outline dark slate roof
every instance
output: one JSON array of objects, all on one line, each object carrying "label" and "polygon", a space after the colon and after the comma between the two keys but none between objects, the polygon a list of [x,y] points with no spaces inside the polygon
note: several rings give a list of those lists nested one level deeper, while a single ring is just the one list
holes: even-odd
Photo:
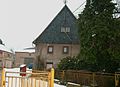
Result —
[{"label": "dark slate roof", "polygon": [[[58,14],[52,21],[48,26],[42,33],[40,36],[33,41],[34,44],[41,43],[57,44],[71,44],[71,43],[75,44],[79,44],[78,31],[77,25],[76,23],[76,19],[72,12],[70,10],[67,6],[66,4],[63,8]],[[64,26],[70,27],[70,32],[68,33],[61,32],[61,27]]]}]

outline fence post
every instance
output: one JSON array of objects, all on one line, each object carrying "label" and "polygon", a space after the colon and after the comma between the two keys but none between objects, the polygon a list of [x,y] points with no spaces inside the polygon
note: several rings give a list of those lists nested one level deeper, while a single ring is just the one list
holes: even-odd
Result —
[{"label": "fence post", "polygon": [[54,87],[54,69],[52,67],[51,72],[51,87]]},{"label": "fence post", "polygon": [[64,82],[65,78],[64,80],[65,76],[65,71],[63,69],[62,74],[62,82]]},{"label": "fence post", "polygon": [[119,76],[116,72],[115,74],[115,87],[118,87],[119,83]]},{"label": "fence post", "polygon": [[116,72],[115,75],[115,87],[117,86],[116,76]]},{"label": "fence post", "polygon": [[93,87],[95,87],[95,73],[93,73]]},{"label": "fence post", "polygon": [[5,71],[3,67],[2,74],[2,87],[5,87]]}]

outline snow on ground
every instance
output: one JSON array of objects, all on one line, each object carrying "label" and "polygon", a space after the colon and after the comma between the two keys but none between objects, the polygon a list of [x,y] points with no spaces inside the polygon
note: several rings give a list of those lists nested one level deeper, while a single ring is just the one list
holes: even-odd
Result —
[{"label": "snow on ground", "polygon": [[55,83],[54,86],[55,87],[65,87],[67,86],[59,85]]},{"label": "snow on ground", "polygon": [[[20,81],[20,79],[16,79],[16,78],[13,79],[12,78],[9,79],[6,77],[6,87],[8,87],[8,84],[9,84],[9,87],[21,87],[22,84],[23,84],[22,80]],[[48,87],[48,83],[44,81],[38,81],[37,79],[36,82],[35,82],[35,79],[33,79],[31,80],[31,79],[28,80],[28,78],[25,79],[24,81],[24,85],[26,85],[26,87],[28,87],[27,84],[31,84],[32,83],[33,86],[34,86],[34,83],[33,82],[35,82],[36,83],[36,87]],[[7,69],[7,68],[5,68],[5,72],[20,72],[20,68],[11,68],[11,69]],[[20,73],[7,73],[6,76],[15,76],[15,77],[22,77],[20,76]],[[54,85],[54,87],[66,87],[67,86],[59,85],[55,83]],[[32,70],[27,68],[27,72],[29,73],[29,72],[31,72],[30,70]],[[12,82],[12,85],[11,85],[11,82]],[[25,82],[27,83],[25,84]],[[45,85],[43,86],[43,85]],[[29,70],[29,71],[28,70]],[[21,83],[22,83],[22,84]],[[25,86],[24,86],[25,87]]]}]

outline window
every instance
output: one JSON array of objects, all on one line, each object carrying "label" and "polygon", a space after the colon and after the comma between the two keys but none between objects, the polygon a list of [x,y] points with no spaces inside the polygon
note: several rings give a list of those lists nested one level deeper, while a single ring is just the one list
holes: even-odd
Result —
[{"label": "window", "polygon": [[66,32],[70,32],[70,27],[66,27]]},{"label": "window", "polygon": [[33,54],[29,53],[29,57],[30,56]]},{"label": "window", "polygon": [[69,52],[69,47],[68,46],[64,46],[63,48],[63,52],[64,54],[68,54]]},{"label": "window", "polygon": [[65,32],[65,27],[61,27],[61,32]]},{"label": "window", "polygon": [[48,46],[48,53],[53,53],[53,46]]},{"label": "window", "polygon": [[7,54],[9,58],[10,56],[9,52],[8,54]]},{"label": "window", "polygon": [[61,27],[61,32],[70,32],[70,27]]}]

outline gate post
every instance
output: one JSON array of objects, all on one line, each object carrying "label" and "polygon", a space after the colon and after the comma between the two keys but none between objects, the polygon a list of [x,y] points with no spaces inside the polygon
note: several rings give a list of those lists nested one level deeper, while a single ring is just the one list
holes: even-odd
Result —
[{"label": "gate post", "polygon": [[5,78],[5,71],[3,67],[2,74],[2,83],[1,81],[2,85],[0,86],[5,87],[5,81],[6,83]]},{"label": "gate post", "polygon": [[52,67],[48,75],[48,79],[49,87],[54,87],[54,69]]},{"label": "gate post", "polygon": [[52,67],[51,72],[51,86],[49,87],[54,87],[54,69]]}]

